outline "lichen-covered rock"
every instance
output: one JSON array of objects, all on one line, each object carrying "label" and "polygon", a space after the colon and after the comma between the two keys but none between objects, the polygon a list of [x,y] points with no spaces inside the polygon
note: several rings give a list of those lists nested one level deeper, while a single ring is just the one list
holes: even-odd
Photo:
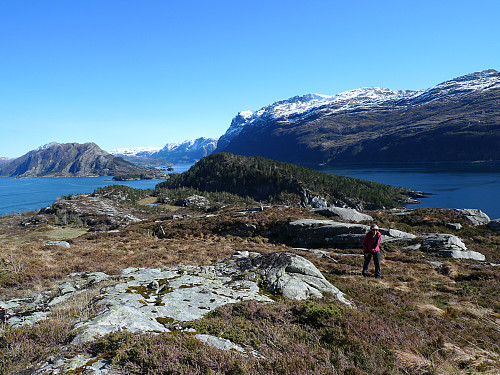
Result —
[{"label": "lichen-covered rock", "polygon": [[319,208],[314,210],[314,212],[326,217],[337,217],[343,220],[350,221],[358,223],[362,221],[373,221],[373,218],[369,215],[363,214],[352,208],[332,207],[325,208]]},{"label": "lichen-covered rock", "polygon": [[45,243],[44,246],[56,246],[66,248],[71,248],[71,244],[66,241],[49,241]]},{"label": "lichen-covered rock", "polygon": [[486,214],[480,210],[476,209],[457,209],[456,211],[462,214],[464,218],[471,222],[472,225],[476,226],[481,225],[485,225],[489,223],[490,219],[487,214]]},{"label": "lichen-covered rock", "polygon": [[98,335],[103,335],[115,330],[126,329],[130,331],[153,332],[168,332],[172,328],[177,330],[178,323],[197,319],[219,306],[244,300],[255,300],[263,302],[274,301],[259,289],[261,284],[269,293],[281,294],[287,298],[300,299],[311,297],[321,297],[325,292],[334,295],[342,302],[350,306],[352,305],[339,290],[329,283],[311,262],[295,254],[283,253],[261,254],[250,253],[236,255],[210,265],[197,267],[193,266],[184,266],[166,269],[139,269],[133,268],[124,270],[123,276],[127,277],[128,281],[103,289],[98,302],[106,311],[95,317],[76,326],[76,336],[72,343],[80,343],[88,341]]},{"label": "lichen-covered rock", "polygon": [[435,252],[439,255],[446,257],[461,259],[466,259],[485,260],[485,256],[481,253],[469,250],[467,248],[463,242],[459,237],[449,234],[444,234],[432,233],[430,234],[424,234],[422,244],[423,248],[429,251]]},{"label": "lichen-covered rock", "polygon": [[311,297],[321,297],[326,293],[333,295],[340,301],[348,306],[352,306],[341,291],[328,282],[315,266],[307,260],[297,255],[283,252],[267,254],[250,253],[245,251],[223,260],[204,266],[181,266],[163,269],[129,268],[123,270],[121,275],[109,276],[101,272],[72,274],[54,290],[38,293],[30,298],[0,301],[0,319],[11,326],[30,325],[49,316],[51,308],[82,292],[100,282],[112,278],[116,284],[101,288],[93,303],[100,314],[75,325],[75,337],[72,344],[78,344],[90,341],[95,337],[104,335],[114,331],[123,330],[134,332],[167,332],[186,328],[182,323],[198,319],[219,306],[246,300],[254,300],[262,302],[273,302],[270,293],[299,300]]},{"label": "lichen-covered rock", "polygon": [[118,207],[116,203],[111,199],[100,196],[94,196],[89,194],[73,195],[68,198],[62,198],[58,199],[49,207],[44,208],[39,212],[56,215],[56,221],[65,224],[73,222],[79,225],[95,226],[102,225],[113,228],[125,226],[135,222],[139,222],[141,220],[134,215],[130,209],[123,207]]},{"label": "lichen-covered rock", "polygon": [[193,208],[200,209],[206,209],[210,208],[210,201],[205,197],[197,195],[193,195],[177,202],[177,205]]}]

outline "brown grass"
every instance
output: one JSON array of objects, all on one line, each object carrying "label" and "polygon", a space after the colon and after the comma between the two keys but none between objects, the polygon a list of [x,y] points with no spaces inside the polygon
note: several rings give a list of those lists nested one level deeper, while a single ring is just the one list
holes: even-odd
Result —
[{"label": "brown grass", "polygon": [[[338,264],[310,253],[293,250],[280,242],[274,231],[288,221],[301,217],[315,217],[310,213],[296,209],[279,208],[242,216],[229,208],[213,218],[194,217],[172,220],[171,214],[128,226],[115,233],[106,232],[88,233],[71,240],[71,249],[44,245],[41,228],[28,228],[26,237],[21,236],[22,231],[15,225],[5,233],[13,239],[0,245],[0,284],[3,299],[13,296],[27,296],[35,290],[47,288],[71,272],[99,271],[114,274],[127,267],[158,267],[182,264],[205,264],[228,256],[239,250],[262,252],[292,251],[311,260],[329,280],[355,302],[356,310],[345,309],[331,298],[305,302],[282,300],[270,305],[247,302],[223,307],[192,325],[200,332],[221,336],[258,351],[263,357],[246,357],[234,352],[226,353],[203,345],[188,334],[162,335],[132,335],[119,332],[86,347],[61,347],[71,341],[71,324],[94,314],[92,299],[97,290],[80,294],[54,309],[52,320],[31,327],[15,328],[2,327],[0,342],[1,375],[21,370],[57,352],[71,354],[80,351],[108,355],[128,373],[265,374],[491,374],[499,372],[500,310],[500,271],[498,267],[473,261],[441,259],[427,253],[403,251],[398,245],[388,247],[382,254],[383,280],[361,277],[361,249],[349,250],[350,255],[340,249],[331,249]],[[468,227],[465,232],[469,243],[496,245],[499,235]],[[426,211],[422,218],[410,223],[412,231],[419,232],[439,225],[430,216],[442,218],[435,213]],[[443,262],[441,267],[431,266],[430,260]],[[409,225],[396,221],[391,224],[395,227]],[[201,215],[195,212],[183,211],[179,214]],[[389,220],[385,215],[380,221]]]}]

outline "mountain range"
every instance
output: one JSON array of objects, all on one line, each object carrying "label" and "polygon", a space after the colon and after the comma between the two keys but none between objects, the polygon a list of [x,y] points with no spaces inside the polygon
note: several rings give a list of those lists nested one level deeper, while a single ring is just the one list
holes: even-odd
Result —
[{"label": "mountain range", "polygon": [[468,161],[483,161],[500,160],[500,74],[494,70],[485,70],[446,81],[431,88],[419,91],[403,90],[395,91],[377,87],[360,88],[331,96],[316,94],[308,94],[273,103],[256,111],[242,111],[237,114],[226,133],[220,137],[216,152],[227,152],[249,156],[260,156],[298,164],[311,163],[338,163]]},{"label": "mountain range", "polygon": [[180,143],[168,143],[163,147],[140,147],[116,149],[109,154],[93,143],[47,144],[16,159],[0,158],[0,176],[17,176],[24,177],[43,176],[154,175],[157,171],[141,167],[136,164],[147,166],[195,162],[213,153],[226,152],[247,156],[261,156],[271,159],[297,164],[369,163],[380,162],[449,162],[500,161],[500,73],[491,69],[462,76],[423,90],[393,90],[377,87],[358,88],[335,95],[309,94],[297,96],[268,105],[258,110],[240,111],[233,119],[228,129],[219,139],[203,137]]},{"label": "mountain range", "polygon": [[117,176],[134,176],[134,178],[158,178],[165,177],[163,173],[153,168],[147,168],[139,166],[114,156],[103,150],[99,146],[94,143],[86,143],[82,144],[74,143],[60,143],[52,142],[29,152],[22,156],[0,166],[0,176],[21,177],[86,177],[114,175]]},{"label": "mountain range", "polygon": [[167,143],[163,148],[157,147],[146,147],[122,148],[111,151],[113,155],[122,157],[126,160],[139,164],[156,165],[178,163],[193,163],[210,154],[216,149],[218,139],[212,138],[201,137],[194,140],[188,140],[181,143]]}]

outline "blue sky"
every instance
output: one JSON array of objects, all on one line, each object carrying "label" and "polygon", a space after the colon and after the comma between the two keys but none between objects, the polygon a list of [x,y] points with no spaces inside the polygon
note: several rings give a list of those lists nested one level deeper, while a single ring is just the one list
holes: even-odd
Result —
[{"label": "blue sky", "polygon": [[500,1],[381,1],[290,0],[286,1],[192,0],[178,1],[74,0],[70,1],[2,0],[0,6],[0,156],[15,157],[48,142],[95,142],[108,151],[121,147],[156,146],[202,137],[218,137],[223,134],[238,111],[260,108],[275,101],[311,92],[331,95],[359,87],[378,86],[394,89],[423,89],[458,76],[489,68],[500,70]]}]

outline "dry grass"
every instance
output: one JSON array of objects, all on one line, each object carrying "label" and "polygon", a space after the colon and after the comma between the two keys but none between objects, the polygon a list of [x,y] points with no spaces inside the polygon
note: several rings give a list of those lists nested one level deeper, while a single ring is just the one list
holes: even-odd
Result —
[{"label": "dry grass", "polygon": [[[114,334],[89,346],[60,349],[71,340],[71,325],[96,313],[91,302],[97,290],[80,293],[53,310],[53,319],[30,328],[2,328],[0,343],[1,374],[14,373],[61,350],[63,354],[86,350],[94,354],[108,353],[116,364],[126,369],[127,373],[265,374],[488,374],[499,373],[500,309],[500,271],[497,267],[468,260],[446,260],[418,252],[405,252],[396,245],[389,247],[382,255],[383,280],[360,277],[362,256],[342,254],[342,249],[330,249],[338,263],[287,247],[273,231],[289,220],[315,216],[301,210],[280,208],[244,215],[230,209],[220,212],[219,217],[195,218],[199,213],[184,211],[176,213],[193,217],[173,221],[171,214],[128,226],[115,233],[107,232],[87,233],[71,240],[71,249],[43,245],[44,239],[35,237],[48,228],[26,228],[26,237],[16,225],[5,233],[14,240],[0,244],[0,283],[2,299],[17,295],[22,296],[50,286],[71,272],[98,271],[114,274],[127,267],[158,267],[182,264],[205,264],[228,256],[239,250],[262,252],[292,251],[311,260],[331,282],[356,302],[356,310],[347,310],[330,298],[306,302],[281,300],[271,305],[262,305],[252,302],[226,306],[192,325],[200,332],[215,334],[259,351],[264,358],[244,357],[236,353],[226,353],[204,346],[187,334],[163,335],[146,335]],[[468,243],[497,244],[500,236],[467,227]],[[412,223],[413,232],[425,231],[430,215],[428,211],[420,223]],[[431,266],[430,260],[443,262],[441,267]],[[394,226],[410,224],[393,222]],[[361,254],[361,250],[348,252]]]}]

